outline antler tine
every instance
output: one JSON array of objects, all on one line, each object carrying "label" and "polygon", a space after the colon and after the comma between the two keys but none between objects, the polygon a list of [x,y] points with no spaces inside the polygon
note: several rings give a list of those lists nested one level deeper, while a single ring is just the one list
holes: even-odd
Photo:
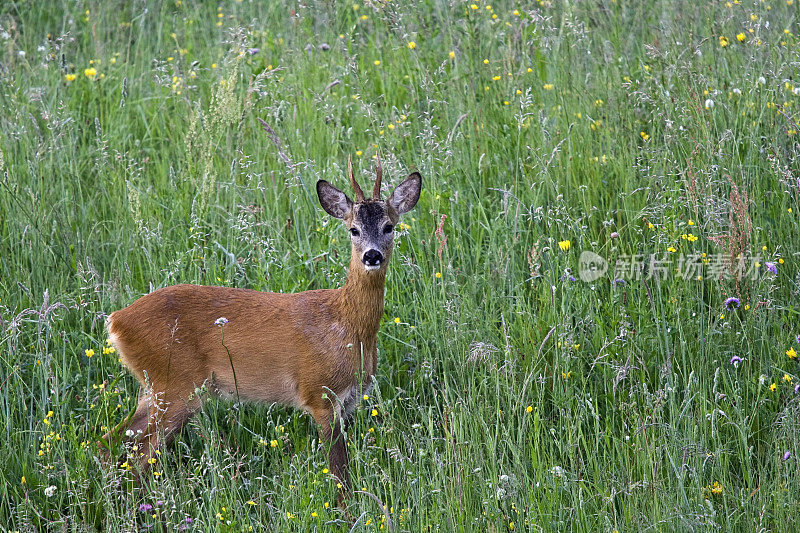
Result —
[{"label": "antler tine", "polygon": [[380,192],[382,177],[382,168],[379,155],[376,155],[376,167],[375,165],[376,179],[373,191],[373,199],[378,200],[380,197]]},{"label": "antler tine", "polygon": [[348,173],[351,184],[355,192],[357,202],[363,202],[365,199],[364,193],[358,184],[354,176],[353,166],[352,165],[351,156],[348,156]]}]

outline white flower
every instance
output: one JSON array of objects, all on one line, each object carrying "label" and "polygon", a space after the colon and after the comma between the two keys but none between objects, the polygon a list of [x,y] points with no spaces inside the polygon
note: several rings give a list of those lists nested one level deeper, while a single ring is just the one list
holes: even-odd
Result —
[{"label": "white flower", "polygon": [[225,317],[220,317],[213,323],[217,326],[222,326],[228,323],[229,322],[227,318]]},{"label": "white flower", "polygon": [[738,88],[733,88],[732,91],[733,94],[737,95],[741,95],[741,90]]},{"label": "white flower", "polygon": [[705,104],[704,104],[706,109],[711,109],[713,108],[715,104],[713,100],[709,98],[705,100]]},{"label": "white flower", "polygon": [[800,87],[795,87],[792,91],[795,96],[800,96]]},{"label": "white flower", "polygon": [[48,497],[52,497],[55,493],[57,489],[57,487],[53,485],[51,485],[44,489],[44,495]]},{"label": "white flower", "polygon": [[766,83],[766,79],[762,76],[761,76],[757,79],[757,83],[763,85]]},{"label": "white flower", "polygon": [[20,50],[17,52],[19,57],[24,57],[26,56],[26,52],[24,50]]}]

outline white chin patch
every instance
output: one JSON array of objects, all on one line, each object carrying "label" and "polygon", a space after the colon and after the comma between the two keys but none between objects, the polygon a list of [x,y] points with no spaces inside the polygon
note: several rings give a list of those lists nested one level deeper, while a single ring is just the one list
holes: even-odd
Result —
[{"label": "white chin patch", "polygon": [[365,270],[369,271],[378,270],[380,267],[380,265],[365,265]]}]

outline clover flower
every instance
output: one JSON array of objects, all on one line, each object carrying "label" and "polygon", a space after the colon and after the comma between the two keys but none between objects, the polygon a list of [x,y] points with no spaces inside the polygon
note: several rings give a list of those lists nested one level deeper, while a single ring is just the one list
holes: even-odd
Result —
[{"label": "clover flower", "polygon": [[738,298],[734,297],[728,297],[724,302],[725,307],[730,310],[731,309],[738,309],[740,305],[740,301]]}]

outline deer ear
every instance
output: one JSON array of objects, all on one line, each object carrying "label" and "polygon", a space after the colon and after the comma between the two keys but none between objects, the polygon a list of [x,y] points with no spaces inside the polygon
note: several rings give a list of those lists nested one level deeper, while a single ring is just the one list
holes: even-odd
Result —
[{"label": "deer ear", "polygon": [[336,218],[343,219],[352,209],[353,203],[347,195],[324,180],[318,180],[316,187],[320,204],[327,213]]},{"label": "deer ear", "polygon": [[420,196],[422,179],[420,173],[414,172],[408,176],[405,180],[396,187],[386,202],[399,214],[403,214],[414,208],[418,201]]}]

